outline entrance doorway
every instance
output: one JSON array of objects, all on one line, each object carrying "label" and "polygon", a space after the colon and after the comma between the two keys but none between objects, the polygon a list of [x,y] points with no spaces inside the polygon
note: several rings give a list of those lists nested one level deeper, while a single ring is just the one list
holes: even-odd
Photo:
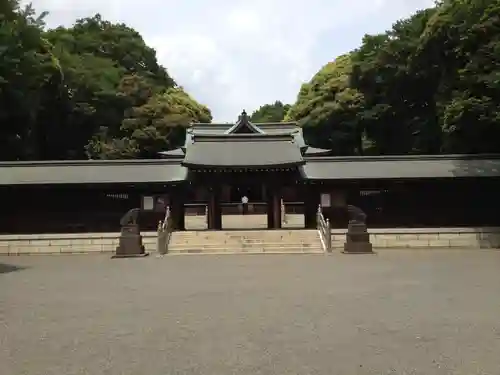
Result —
[{"label": "entrance doorway", "polygon": [[266,192],[265,187],[261,184],[242,183],[229,186],[229,193],[222,202],[222,229],[266,229],[268,225],[267,215],[268,211],[268,205],[266,199]]},{"label": "entrance doorway", "polygon": [[265,196],[265,189],[263,186],[255,185],[239,185],[230,187],[230,202],[235,203],[241,203],[242,197],[246,196],[249,202],[259,203],[263,203],[266,201]]}]

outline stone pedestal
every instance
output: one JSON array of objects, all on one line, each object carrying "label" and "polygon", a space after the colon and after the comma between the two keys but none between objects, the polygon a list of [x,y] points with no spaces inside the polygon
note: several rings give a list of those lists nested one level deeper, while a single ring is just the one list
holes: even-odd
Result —
[{"label": "stone pedestal", "polygon": [[145,252],[145,249],[142,243],[142,237],[140,233],[139,226],[136,224],[131,224],[122,226],[121,232],[119,240],[119,245],[116,249],[116,253],[112,258],[122,258],[139,257],[143,257],[149,255],[149,254]]},{"label": "stone pedestal", "polygon": [[369,239],[369,234],[367,230],[366,224],[360,223],[350,223],[348,226],[348,230],[346,236],[346,242],[344,245],[344,249],[343,253],[350,254],[373,254],[373,249]]}]

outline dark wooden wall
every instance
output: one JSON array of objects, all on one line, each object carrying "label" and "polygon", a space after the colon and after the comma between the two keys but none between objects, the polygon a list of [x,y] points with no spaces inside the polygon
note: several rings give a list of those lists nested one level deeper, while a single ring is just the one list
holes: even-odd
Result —
[{"label": "dark wooden wall", "polygon": [[[401,182],[391,181],[338,183],[326,182],[323,186],[313,185],[285,185],[294,189],[299,200],[295,212],[307,212],[311,214],[319,202],[319,192],[323,189],[345,191],[348,203],[358,206],[366,212],[369,228],[419,227],[496,226],[500,226],[500,179],[427,180]],[[169,187],[155,187],[150,185],[129,187],[117,186],[4,187],[0,189],[0,234],[30,233],[99,232],[116,232],[120,230],[119,220],[130,208],[141,207],[141,195],[170,195]],[[142,230],[156,230],[157,222],[164,217],[164,210],[142,213],[140,220]],[[348,219],[345,210],[332,208],[323,210],[335,228],[346,228]],[[176,188],[186,192],[194,187],[186,185]],[[306,208],[303,204],[306,200],[315,202]],[[267,207],[262,207],[259,213],[268,212]],[[204,213],[204,206],[200,208],[200,213]],[[176,196],[172,192],[172,200]],[[286,211],[290,212],[291,205]]]},{"label": "dark wooden wall", "polygon": [[[51,187],[27,187],[5,188],[0,189],[0,200],[2,209],[0,215],[0,233],[60,233],[93,232],[113,232],[120,231],[120,219],[129,209],[141,207],[141,193],[133,188],[111,187],[55,186]],[[164,216],[164,212],[151,212],[141,215],[141,222],[147,230],[155,229],[158,221]]]},{"label": "dark wooden wall", "polygon": [[[360,183],[344,187],[347,197],[347,203],[355,205],[363,209],[367,215],[367,223],[370,228],[417,227],[457,227],[480,226],[500,226],[500,179],[455,179],[453,180],[426,180],[402,182],[380,182],[375,185]],[[328,214],[334,227],[345,228],[348,220],[345,210],[331,209]]]}]

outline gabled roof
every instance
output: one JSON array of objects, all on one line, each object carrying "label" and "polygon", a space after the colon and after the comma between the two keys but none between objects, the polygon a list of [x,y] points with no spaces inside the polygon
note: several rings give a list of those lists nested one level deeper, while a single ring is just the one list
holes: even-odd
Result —
[{"label": "gabled roof", "polygon": [[204,168],[231,167],[257,168],[272,167],[290,167],[304,164],[300,149],[295,142],[293,135],[238,134],[227,134],[225,135],[194,135],[191,144],[187,146],[186,156],[182,164],[187,167],[194,168],[200,167]]},{"label": "gabled roof", "polygon": [[245,131],[250,134],[275,135],[292,135],[296,144],[300,147],[303,152],[308,147],[303,138],[302,128],[295,122],[283,122],[261,123],[251,123],[245,111],[244,110],[235,124],[227,123],[193,123],[187,130],[185,144],[183,149],[187,149],[192,142],[192,137],[199,135],[236,135],[243,131]]},{"label": "gabled roof", "polygon": [[[218,135],[227,134],[230,129],[234,127],[235,123],[192,123],[187,130],[193,134],[201,134]],[[256,127],[257,127],[264,133],[269,135],[279,133],[292,133],[295,131],[300,131],[301,129],[299,125],[295,122],[274,122],[272,123],[251,123]]]},{"label": "gabled roof", "polygon": [[252,123],[251,123],[245,110],[243,110],[241,115],[239,117],[237,122],[229,129],[224,133],[227,134],[235,134],[243,131],[244,132],[256,134],[264,134],[264,133],[259,127]]}]

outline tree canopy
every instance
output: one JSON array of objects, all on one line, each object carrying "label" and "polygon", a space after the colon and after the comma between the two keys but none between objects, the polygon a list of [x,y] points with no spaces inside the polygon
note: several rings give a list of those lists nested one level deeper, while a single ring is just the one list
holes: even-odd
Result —
[{"label": "tree canopy", "polygon": [[250,117],[250,121],[255,123],[276,122],[281,122],[284,118],[290,107],[288,104],[284,105],[281,101],[277,101],[272,104],[266,104],[262,106],[258,109],[253,112]]},{"label": "tree canopy", "polygon": [[[253,122],[299,121],[309,145],[331,149],[338,155],[469,153],[500,153],[500,0],[441,0],[431,7],[398,21],[386,32],[376,35],[366,35],[358,48],[328,63],[308,82],[303,84],[293,105],[286,105],[279,101],[262,106],[250,115]],[[124,24],[107,22],[99,15],[78,20],[71,26],[48,30],[44,23],[45,13],[37,14],[31,6],[21,8],[18,0],[3,0],[0,7],[0,160],[28,160],[106,158],[155,158],[158,151],[177,147],[183,142],[185,126],[192,122],[212,122],[210,110],[190,96],[158,62],[155,51],[147,45],[137,31]]]},{"label": "tree canopy", "polygon": [[21,8],[18,0],[2,1],[0,13],[0,118],[1,160],[26,160],[108,158],[156,157],[157,151],[170,147],[174,148],[183,142],[184,132],[178,130],[191,122],[211,122],[211,115],[208,108],[198,103],[182,89],[158,62],[155,51],[147,46],[138,32],[123,24],[115,24],[102,19],[100,15],[78,20],[73,26],[47,30],[43,21],[46,14],[37,15],[32,7]]},{"label": "tree canopy", "polygon": [[311,145],[332,148],[339,155],[376,154],[487,153],[500,151],[500,0],[449,0],[436,3],[434,7],[420,11],[405,19],[398,21],[386,33],[365,36],[359,48],[328,63],[309,82],[303,85],[295,102],[286,115],[285,120],[296,120],[304,126],[304,134]]}]

